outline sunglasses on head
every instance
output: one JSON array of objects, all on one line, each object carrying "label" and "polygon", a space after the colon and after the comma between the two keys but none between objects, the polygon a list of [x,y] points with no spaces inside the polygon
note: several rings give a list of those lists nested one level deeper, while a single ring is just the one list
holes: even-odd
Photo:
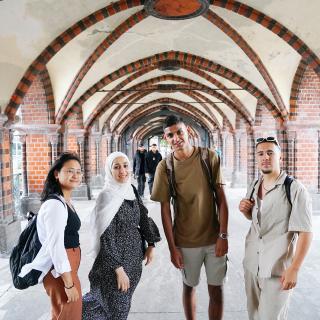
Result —
[{"label": "sunglasses on head", "polygon": [[265,138],[264,137],[258,138],[256,140],[256,145],[257,145],[263,142],[272,142],[276,144],[278,146],[280,146],[276,138],[271,136]]}]

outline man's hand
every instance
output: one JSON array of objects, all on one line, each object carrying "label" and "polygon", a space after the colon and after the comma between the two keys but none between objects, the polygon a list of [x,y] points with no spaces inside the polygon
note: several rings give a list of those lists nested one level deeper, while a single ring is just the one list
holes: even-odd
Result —
[{"label": "man's hand", "polygon": [[228,253],[228,241],[227,239],[223,239],[219,237],[217,240],[215,249],[215,253],[216,257],[221,257]]},{"label": "man's hand", "polygon": [[125,292],[127,292],[130,287],[130,282],[128,277],[126,273],[123,268],[124,267],[120,267],[115,270],[116,274],[117,282],[118,286],[118,290]]},{"label": "man's hand", "polygon": [[175,267],[179,269],[183,269],[184,268],[183,257],[181,252],[180,249],[176,248],[175,248],[171,250],[170,251],[171,257],[171,261],[174,265]]},{"label": "man's hand", "polygon": [[289,290],[295,287],[297,282],[298,272],[298,270],[291,267],[290,267],[284,271],[280,279],[282,289],[285,290]]},{"label": "man's hand", "polygon": [[254,205],[254,201],[252,200],[247,199],[243,199],[240,201],[239,208],[240,212],[241,212],[249,219],[253,218],[252,217],[252,209]]}]

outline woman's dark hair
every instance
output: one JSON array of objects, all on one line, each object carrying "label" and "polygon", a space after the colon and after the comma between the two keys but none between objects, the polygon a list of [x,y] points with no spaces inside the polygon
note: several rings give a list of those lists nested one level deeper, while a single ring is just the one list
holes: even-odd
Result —
[{"label": "woman's dark hair", "polygon": [[43,190],[41,194],[41,200],[42,202],[46,200],[50,194],[51,194],[55,193],[63,196],[63,193],[59,182],[54,175],[55,171],[59,172],[67,161],[73,160],[78,161],[81,166],[81,162],[79,157],[77,154],[70,152],[62,152],[58,157],[53,164],[48,173],[47,177],[45,181]]}]

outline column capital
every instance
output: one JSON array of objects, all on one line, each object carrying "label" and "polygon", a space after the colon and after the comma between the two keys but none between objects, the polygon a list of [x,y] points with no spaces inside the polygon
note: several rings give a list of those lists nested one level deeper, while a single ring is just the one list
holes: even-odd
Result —
[{"label": "column capital", "polygon": [[56,145],[58,144],[59,136],[58,134],[51,134],[53,135],[49,135],[48,138],[48,139],[51,144],[52,145]]},{"label": "column capital", "polygon": [[8,120],[8,116],[2,113],[0,113],[0,128],[5,126],[5,125]]},{"label": "column capital", "polygon": [[20,133],[25,134],[46,134],[44,135],[56,134],[60,130],[61,126],[56,124],[42,124],[41,126],[34,124],[24,124],[19,123],[15,124],[11,124],[10,129],[17,131]]}]

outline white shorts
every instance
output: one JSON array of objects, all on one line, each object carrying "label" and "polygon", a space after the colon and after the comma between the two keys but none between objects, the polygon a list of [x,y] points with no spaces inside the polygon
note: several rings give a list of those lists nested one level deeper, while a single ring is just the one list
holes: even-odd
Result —
[{"label": "white shorts", "polygon": [[207,282],[209,285],[220,286],[223,284],[226,275],[227,269],[227,256],[217,257],[215,255],[215,244],[207,246],[194,248],[180,248],[183,257],[184,265],[184,269],[182,269],[182,273],[183,281],[187,286],[194,287],[198,285],[200,278],[200,274],[202,265],[204,264],[207,278]]}]

